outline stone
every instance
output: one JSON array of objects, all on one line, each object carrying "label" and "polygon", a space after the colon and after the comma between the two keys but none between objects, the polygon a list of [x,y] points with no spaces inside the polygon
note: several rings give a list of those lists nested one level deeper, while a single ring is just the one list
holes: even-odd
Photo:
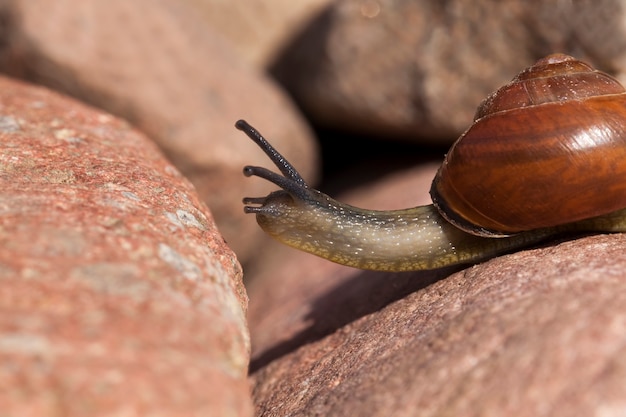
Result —
[{"label": "stone", "polygon": [[[324,337],[301,346],[257,370],[252,377],[254,399],[259,416],[349,415],[385,416],[486,415],[593,415],[620,416],[626,406],[624,391],[626,343],[626,234],[591,236],[499,257],[456,273],[405,296],[406,288],[400,287],[397,300],[379,310],[369,310],[370,298],[363,297],[357,306],[364,314],[330,332]],[[324,298],[320,297],[310,316],[321,320],[326,319]],[[396,278],[390,275],[371,292],[386,291]],[[430,280],[429,274],[415,273],[411,277],[417,288],[421,280]],[[338,286],[335,291],[350,290]]]},{"label": "stone", "polygon": [[488,0],[469,2],[461,0],[438,2],[421,1],[341,0],[329,6],[297,36],[271,66],[272,74],[291,91],[311,121],[328,128],[376,136],[383,140],[398,139],[426,143],[449,144],[470,125],[477,107],[483,99],[539,58],[554,52],[568,53],[626,80],[626,47],[623,2],[616,0],[569,2],[550,2],[515,0],[496,2]]},{"label": "stone", "polygon": [[185,2],[198,11],[203,21],[221,35],[228,39],[237,52],[237,54],[257,68],[265,68],[282,50],[289,41],[295,37],[314,18],[333,2],[329,0],[302,0],[297,2],[286,0],[233,0],[226,2],[218,0],[186,0]]},{"label": "stone", "polygon": [[212,216],[191,185],[148,138],[122,120],[41,87],[34,87],[0,76],[0,263],[0,408],[6,416],[112,416],[190,416],[211,415],[252,416],[247,377],[249,342],[245,319],[247,297],[242,282],[242,270],[232,250],[225,243],[217,229]]}]

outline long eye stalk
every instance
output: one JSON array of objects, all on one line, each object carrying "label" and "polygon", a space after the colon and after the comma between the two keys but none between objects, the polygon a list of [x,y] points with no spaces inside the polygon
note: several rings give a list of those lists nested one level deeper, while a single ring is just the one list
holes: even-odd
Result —
[{"label": "long eye stalk", "polygon": [[[238,120],[235,125],[236,128],[242,131],[258,145],[278,168],[283,175],[282,176],[264,167],[252,166],[245,166],[243,170],[244,175],[248,177],[255,176],[265,179],[273,183],[291,195],[294,199],[306,200],[311,198],[312,191],[299,173],[291,163],[278,152],[259,132],[244,120]],[[259,214],[268,212],[268,197],[245,197],[243,200],[245,213],[250,213]]]},{"label": "long eye stalk", "polygon": [[[235,125],[236,128],[242,131],[250,138],[267,154],[270,159],[278,168],[285,177],[295,182],[304,188],[308,188],[308,186],[302,177],[298,172],[273,146],[254,128],[244,120],[238,120]],[[271,179],[258,174],[256,169],[245,171],[244,172],[247,176],[254,175],[260,176],[273,182],[277,183]]]}]

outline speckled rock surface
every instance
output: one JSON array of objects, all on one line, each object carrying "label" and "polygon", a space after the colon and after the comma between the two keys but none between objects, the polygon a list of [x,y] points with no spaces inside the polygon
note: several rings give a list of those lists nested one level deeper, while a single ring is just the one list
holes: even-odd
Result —
[{"label": "speckled rock surface", "polygon": [[477,106],[487,95],[509,80],[521,69],[550,53],[564,52],[588,61],[602,69],[619,74],[626,74],[625,9],[622,0],[558,2],[515,0],[500,1],[484,0],[470,2],[462,0],[440,2],[404,0],[340,0],[335,2],[297,37],[273,66],[273,72],[294,94],[311,120],[330,126],[389,139],[394,136],[420,141],[449,143],[469,126]]},{"label": "speckled rock surface", "polygon": [[216,229],[213,218],[192,187],[147,138],[122,121],[44,89],[22,85],[10,79],[0,77],[0,284],[0,414],[7,416],[251,416],[251,409],[246,376],[249,346],[244,316],[247,302],[238,262]]},{"label": "speckled rock surface", "polygon": [[[555,242],[500,257],[472,267],[457,267],[446,270],[397,274],[360,271],[338,265],[289,249],[268,249],[267,264],[249,278],[253,397],[260,416],[345,416],[437,416],[528,415],[537,416],[622,415],[626,405],[626,369],[623,358],[626,352],[626,234],[591,236],[569,241]],[[436,163],[402,173],[338,198],[358,206],[387,209],[427,203],[427,193]]]},{"label": "speckled rock surface", "polygon": [[246,260],[256,245],[255,236],[262,234],[253,223],[244,221],[240,203],[242,196],[267,193],[271,186],[247,182],[240,171],[244,164],[265,162],[265,156],[233,127],[236,120],[244,118],[257,127],[292,157],[308,178],[315,178],[316,151],[310,130],[285,93],[268,78],[238,57],[230,44],[199,18],[199,13],[180,1],[164,0],[111,1],[87,0],[61,0],[51,3],[44,0],[14,0],[4,4],[2,10],[4,47],[0,59],[4,71],[54,88],[130,120],[152,138],[186,177],[190,179],[211,210],[222,233],[241,259]]},{"label": "speckled rock surface", "polygon": [[[259,416],[359,415],[364,416],[481,416],[486,415],[579,416],[588,415],[621,416],[626,408],[626,368],[624,360],[626,353],[626,235],[599,235],[504,256],[459,272],[426,287],[406,296],[406,286],[399,286],[397,300],[379,311],[369,312],[323,337],[275,360],[252,375],[253,395]],[[397,278],[390,276],[370,288],[371,294],[362,296],[359,309],[366,312],[371,299],[379,291],[387,291]],[[320,297],[310,316],[324,321],[324,297]],[[430,276],[415,272],[411,280],[430,280]],[[351,291],[345,285],[333,291]]]}]

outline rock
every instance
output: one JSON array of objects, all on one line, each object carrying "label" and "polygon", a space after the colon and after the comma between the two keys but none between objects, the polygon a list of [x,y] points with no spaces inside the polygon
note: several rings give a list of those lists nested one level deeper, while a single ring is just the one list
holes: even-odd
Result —
[{"label": "rock", "polygon": [[197,10],[204,21],[219,34],[227,38],[240,56],[257,68],[265,68],[281,51],[285,44],[295,37],[318,14],[331,3],[331,0],[309,0],[296,2],[287,0],[233,0],[226,2],[217,0],[186,0],[186,3]]},{"label": "rock", "polygon": [[243,117],[257,127],[296,164],[308,178],[315,179],[316,151],[312,133],[287,96],[270,79],[243,62],[224,39],[208,27],[195,11],[176,1],[164,0],[113,1],[81,0],[61,0],[52,4],[39,0],[16,0],[4,4],[0,11],[4,22],[4,48],[0,57],[3,71],[54,88],[125,118],[147,133],[184,175],[190,179],[212,211],[223,235],[242,260],[246,260],[255,250],[261,233],[253,222],[244,218],[241,206],[241,196],[264,194],[271,189],[271,185],[246,180],[241,173],[242,165],[265,162],[267,157],[234,128],[235,121]]},{"label": "rock", "polygon": [[[626,341],[626,234],[593,236],[500,257],[461,271],[398,300],[378,311],[368,310],[369,298],[363,297],[359,309],[367,313],[315,342],[300,347],[257,371],[252,378],[257,414],[266,416],[343,415],[381,416],[498,415],[568,416],[593,415],[620,416],[626,406],[624,392]],[[326,318],[322,296],[310,315],[320,320]],[[378,282],[383,292],[395,280],[389,275],[387,283]],[[424,277],[423,273],[413,273],[416,288]]]},{"label": "rock", "polygon": [[396,137],[416,141],[449,144],[469,126],[479,103],[489,94],[539,58],[553,52],[568,53],[626,79],[626,48],[623,4],[617,0],[570,2],[510,1],[459,1],[435,2],[423,1],[344,0],[335,2],[298,36],[272,66],[272,72],[294,95],[308,116],[314,123],[367,135],[377,135],[384,141]]},{"label": "rock", "polygon": [[0,253],[0,363],[0,406],[3,414],[14,416],[148,416],[253,415],[246,380],[249,346],[245,318],[247,300],[241,280],[243,274],[235,256],[223,241],[206,206],[202,203],[191,184],[163,157],[154,144],[124,121],[44,89],[0,77],[0,183],[0,239],[2,246]]}]

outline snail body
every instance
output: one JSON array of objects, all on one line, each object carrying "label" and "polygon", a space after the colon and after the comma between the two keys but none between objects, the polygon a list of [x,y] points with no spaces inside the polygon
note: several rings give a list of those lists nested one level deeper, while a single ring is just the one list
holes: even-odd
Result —
[{"label": "snail body", "polygon": [[281,189],[265,197],[244,199],[245,212],[254,213],[261,228],[283,243],[341,264],[364,269],[396,271],[431,269],[461,263],[473,263],[566,233],[575,232],[625,232],[626,226],[626,91],[615,79],[569,56],[558,54],[543,58],[486,99],[478,108],[473,125],[452,145],[433,182],[431,193],[434,204],[401,210],[383,211],[366,210],[343,204],[308,186],[297,170],[253,128],[242,119],[235,124],[260,146],[281,171],[281,175],[261,167],[244,167],[245,176],[258,176],[278,185]]}]

